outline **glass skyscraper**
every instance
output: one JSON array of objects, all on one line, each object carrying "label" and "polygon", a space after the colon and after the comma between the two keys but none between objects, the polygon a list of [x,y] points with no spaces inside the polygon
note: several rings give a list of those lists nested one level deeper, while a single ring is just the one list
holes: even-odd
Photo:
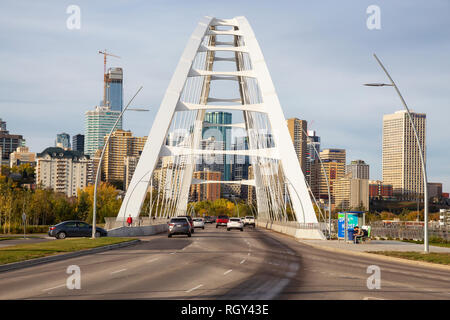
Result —
[{"label": "glass skyscraper", "polygon": [[71,147],[70,139],[70,135],[66,133],[59,133],[61,134],[57,134],[57,139],[56,137],[55,145],[56,147],[60,147],[66,149],[70,149]]},{"label": "glass skyscraper", "polygon": [[107,81],[106,86],[106,105],[110,110],[115,111],[122,111],[123,105],[123,72],[122,68],[109,68],[107,72],[106,81]]}]

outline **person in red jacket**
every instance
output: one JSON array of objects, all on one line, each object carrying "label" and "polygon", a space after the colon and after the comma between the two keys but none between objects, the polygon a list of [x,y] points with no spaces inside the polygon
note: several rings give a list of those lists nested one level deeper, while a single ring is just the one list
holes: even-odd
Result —
[{"label": "person in red jacket", "polygon": [[132,223],[132,218],[130,214],[129,217],[127,219],[127,223],[129,227],[130,227]]}]

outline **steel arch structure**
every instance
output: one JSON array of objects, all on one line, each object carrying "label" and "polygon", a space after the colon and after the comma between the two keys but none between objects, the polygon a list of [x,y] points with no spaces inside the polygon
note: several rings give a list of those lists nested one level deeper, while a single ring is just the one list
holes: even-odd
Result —
[{"label": "steel arch structure", "polygon": [[[181,215],[186,213],[190,185],[204,183],[234,183],[255,186],[258,211],[258,217],[273,221],[286,221],[287,214],[284,204],[284,180],[290,180],[287,190],[296,222],[314,224],[318,222],[299,162],[290,136],[282,109],[261,50],[251,27],[245,17],[237,17],[230,19],[221,19],[205,16],[198,24],[190,38],[164,96],[117,217],[118,222],[130,216],[139,217],[150,184],[157,176],[161,179],[156,179],[158,203],[154,215],[161,217]],[[220,126],[220,124],[212,125],[204,121],[207,110],[234,110],[242,111],[244,122],[239,124],[223,125],[230,127],[239,127],[246,130],[248,139],[248,150],[225,150],[221,148],[211,150],[202,148],[202,131],[209,126]],[[193,174],[198,158],[212,155],[224,158],[230,155],[248,156],[254,171],[254,179],[238,181],[209,181],[193,179]],[[234,83],[236,95],[222,98],[211,96],[211,85],[219,83]],[[217,70],[216,65],[228,65],[224,70]],[[174,131],[180,134],[172,140]],[[317,238],[323,238],[318,229]]]}]

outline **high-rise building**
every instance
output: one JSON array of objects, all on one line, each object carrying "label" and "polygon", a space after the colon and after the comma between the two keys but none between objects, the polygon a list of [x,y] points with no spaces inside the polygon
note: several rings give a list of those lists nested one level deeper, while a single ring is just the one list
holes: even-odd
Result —
[{"label": "high-rise building", "polygon": [[57,135],[55,143],[55,147],[63,148],[64,149],[70,149],[71,147],[70,139],[70,135],[66,133],[61,133]]},{"label": "high-rise building", "polygon": [[[203,139],[207,139],[214,136],[218,142],[220,134],[224,147],[223,151],[224,150],[230,150],[231,146],[231,128],[222,125],[228,125],[232,123],[232,114],[228,112],[218,111],[211,112],[206,112],[204,121],[210,123],[207,127],[203,129]],[[220,165],[223,167],[220,171],[222,172],[222,180],[227,181],[231,181],[231,169],[232,155],[222,155],[223,159],[223,163]],[[214,124],[218,124],[220,126],[214,126]]]},{"label": "high-rise building", "polygon": [[124,160],[124,191],[126,191],[127,190],[133,176],[135,170],[139,161],[140,156],[126,156]]},{"label": "high-rise building", "polygon": [[[109,134],[116,121],[120,115],[121,111],[112,111],[107,108],[98,106],[93,110],[87,111],[85,114],[85,138],[84,153],[92,157],[98,149],[102,149],[104,145],[104,137]],[[116,130],[122,130],[122,118],[117,125]]]},{"label": "high-rise building", "polygon": [[393,197],[393,189],[392,185],[383,183],[382,181],[376,180],[370,180],[369,183],[369,198],[372,200],[381,200],[392,199]]},{"label": "high-rise building", "polygon": [[286,119],[289,132],[291,136],[296,153],[299,160],[300,166],[304,174],[306,174],[307,150],[307,120],[301,120],[297,118],[291,118],[287,120]]},{"label": "high-rise building", "polygon": [[338,179],[334,182],[333,189],[333,193],[335,205],[335,208],[338,208],[342,210],[356,210],[358,209],[369,210],[369,186],[368,179],[354,178],[352,176],[352,172],[346,174],[343,178]]},{"label": "high-rise building", "polygon": [[4,165],[9,166],[10,164],[9,158],[11,153],[15,151],[19,146],[25,146],[25,141],[22,135],[9,134],[9,132],[6,128],[6,123],[0,119],[0,149],[2,150],[1,155],[0,161],[0,165]]},{"label": "high-rise building", "polygon": [[[232,180],[235,181],[247,180],[248,179],[249,157],[244,155],[233,155],[232,168]],[[222,185],[222,188],[229,186],[229,191],[230,195],[244,199],[248,199],[248,185],[230,184],[231,185]],[[248,150],[248,137],[235,137],[235,141],[232,147],[233,150]]]},{"label": "high-rise building", "polygon": [[306,161],[306,165],[305,178],[308,183],[315,198],[318,199],[320,198],[320,187],[319,189],[320,173],[321,167],[319,158],[320,152],[320,137],[316,135],[316,130],[308,130],[307,144]]},{"label": "high-rise building", "polygon": [[122,68],[109,68],[106,75],[106,107],[113,111],[117,111],[121,112],[123,107],[123,72]]},{"label": "high-rise building", "polygon": [[[325,149],[320,152],[320,156],[322,160],[324,168],[330,187],[330,193],[332,202],[334,202],[334,190],[333,186],[335,182],[339,179],[344,177],[345,173],[346,153],[345,149]],[[320,178],[319,182],[320,194],[320,198],[324,199],[328,199],[328,188],[324,172],[320,169]]]},{"label": "high-rise building", "polygon": [[[102,169],[104,173],[105,181],[109,182],[116,181],[124,181],[125,174],[124,170],[125,166],[125,158],[128,156],[132,156],[136,157],[140,155],[144,147],[147,137],[133,137],[131,131],[117,130],[113,132],[111,137],[105,150],[104,159],[102,164],[103,168]],[[107,140],[107,135],[104,139]]]},{"label": "high-rise building", "polygon": [[78,135],[74,135],[72,139],[72,150],[77,151],[84,153],[84,140],[85,136],[81,134],[76,134]]},{"label": "high-rise building", "polygon": [[353,178],[364,179],[369,179],[369,165],[367,164],[362,160],[352,160],[350,164],[346,166],[346,173],[351,173]]},{"label": "high-rise building", "polygon": [[25,147],[18,147],[15,151],[10,154],[10,167],[16,166],[27,163],[33,165],[34,167],[36,160],[36,153],[32,152],[29,151],[29,148],[24,146]]},{"label": "high-rise building", "polygon": [[442,183],[440,183],[428,182],[428,193],[429,198],[435,198],[439,199],[442,198]]},{"label": "high-rise building", "polygon": [[[221,197],[221,183],[198,183],[190,185],[190,195],[189,197],[191,201],[205,201],[203,200],[215,201]],[[195,171],[193,174],[193,179],[204,180],[217,181],[221,181],[221,172],[215,171],[210,171],[206,169],[203,171]]]},{"label": "high-rise building", "polygon": [[77,151],[66,150],[56,147],[46,148],[42,153],[37,153],[36,179],[36,183],[41,185],[46,188],[51,188],[56,192],[60,192],[66,194],[68,197],[77,196],[77,190],[86,187],[87,181],[88,157]]},{"label": "high-rise building", "polygon": [[[382,155],[382,178],[384,183],[392,184],[395,195],[405,200],[415,200],[419,198],[423,195],[424,189],[421,160],[417,141],[407,113],[405,110],[394,112],[394,114],[383,115],[383,132]],[[418,134],[420,144],[424,154],[424,159],[426,163],[426,145],[425,141],[426,133],[426,114],[411,112],[411,115]]]}]

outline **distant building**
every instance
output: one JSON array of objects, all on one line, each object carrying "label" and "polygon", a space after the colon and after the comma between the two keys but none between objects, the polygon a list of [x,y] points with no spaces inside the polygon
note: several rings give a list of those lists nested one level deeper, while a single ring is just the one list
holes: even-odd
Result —
[{"label": "distant building", "polygon": [[213,201],[220,199],[221,193],[221,183],[201,183],[208,181],[221,181],[221,172],[215,171],[209,171],[205,169],[204,171],[195,171],[192,178],[198,180],[193,182],[190,188],[190,197],[191,201],[202,201],[206,200]]},{"label": "distant building", "polygon": [[57,134],[57,135],[55,143],[55,147],[57,147],[65,149],[71,149],[70,136],[69,134],[65,133],[64,133]]},{"label": "distant building", "polygon": [[320,198],[324,199],[328,199],[328,193],[327,178],[330,185],[330,191],[332,204],[334,201],[334,183],[339,179],[344,177],[345,173],[346,153],[346,149],[323,149],[320,153],[326,175],[326,177],[323,171],[324,170],[320,170],[320,178],[319,182],[320,194]]},{"label": "distant building", "polygon": [[30,152],[28,147],[18,147],[15,151],[10,154],[10,167],[16,166],[27,163],[33,165],[33,167],[36,163],[36,153]]},{"label": "distant building", "polygon": [[124,191],[126,191],[127,190],[132,178],[140,158],[140,156],[126,156],[124,160]]},{"label": "distant building", "polygon": [[17,150],[18,147],[25,146],[25,141],[22,135],[9,134],[9,131],[6,130],[6,123],[0,117],[0,147],[2,151],[1,154],[0,164],[3,165],[9,166],[10,164],[9,158],[11,153]]},{"label": "distant building", "polygon": [[285,121],[287,121],[288,130],[290,134],[302,171],[304,175],[306,174],[307,160],[307,152],[308,154],[307,145],[307,120],[301,120],[297,118],[291,118]]},{"label": "distant building", "polygon": [[106,107],[113,111],[117,111],[121,112],[123,109],[123,68],[109,68],[106,75]]},{"label": "distant building", "polygon": [[[92,157],[98,149],[103,149],[104,143],[104,137],[109,134],[116,121],[119,117],[121,112],[117,111],[110,110],[105,107],[96,107],[95,110],[90,110],[85,113],[85,138],[84,153]],[[120,119],[117,125],[116,130],[122,130],[122,119]]]},{"label": "distant building", "polygon": [[333,189],[333,193],[335,201],[335,207],[344,210],[353,210],[360,209],[362,206],[365,210],[369,210],[369,186],[368,179],[353,178],[351,173],[347,173],[344,177],[339,179],[334,182]]},{"label": "distant building", "polygon": [[381,181],[377,180],[370,180],[369,183],[369,197],[372,201],[372,199],[379,200],[383,200],[392,199],[393,197],[393,186],[390,184],[386,184]]},{"label": "distant building", "polygon": [[87,183],[87,171],[89,158],[83,154],[77,151],[66,150],[56,147],[51,147],[46,149],[41,153],[37,153],[36,179],[36,183],[41,185],[45,188],[50,188],[57,192],[65,193],[68,197],[77,196],[77,190],[86,187]]},{"label": "distant building", "polygon": [[[421,160],[416,138],[406,110],[394,112],[394,114],[383,115],[383,132],[382,155],[382,181],[393,186],[394,194],[399,196],[405,200],[413,200],[420,199],[424,193],[424,189]],[[425,153],[426,149],[425,139],[426,137],[426,114],[411,112],[411,116],[415,125],[422,150]],[[424,155],[425,161],[426,163],[426,153]]]},{"label": "distant building", "polygon": [[355,160],[350,162],[350,164],[346,166],[346,173],[351,173],[353,178],[365,179],[369,179],[369,165],[367,164],[362,160]]},{"label": "distant building", "polygon": [[320,137],[316,135],[316,130],[308,130],[307,144],[306,163],[306,169],[305,178],[309,185],[313,194],[316,199],[320,199],[320,174],[322,170],[319,157],[321,151],[320,142]]},{"label": "distant building", "polygon": [[441,199],[442,197],[442,183],[438,183],[428,182],[428,197],[430,198],[434,198]]},{"label": "distant building", "polygon": [[[144,147],[147,137],[133,137],[131,131],[117,130],[113,132],[105,151],[104,158],[102,164],[103,168],[102,168],[106,182],[123,181],[124,179],[125,158],[128,156],[139,156]],[[103,139],[107,140],[107,136]]]},{"label": "distant building", "polygon": [[72,150],[82,152],[84,153],[84,140],[85,136],[81,134],[76,134],[78,135],[74,135],[72,139]]}]

